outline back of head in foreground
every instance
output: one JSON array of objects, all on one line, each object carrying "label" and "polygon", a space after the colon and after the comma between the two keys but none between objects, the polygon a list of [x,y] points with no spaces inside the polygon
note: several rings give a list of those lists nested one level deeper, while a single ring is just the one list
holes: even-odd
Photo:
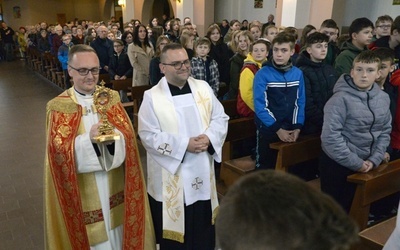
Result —
[{"label": "back of head in foreground", "polygon": [[246,176],[231,187],[222,201],[216,223],[217,244],[221,250],[257,249],[279,250],[284,249],[289,250],[294,249],[298,250],[303,249],[340,250],[348,249],[358,238],[358,230],[354,223],[334,200],[321,192],[313,188],[297,177],[281,172],[269,170],[255,172]]}]

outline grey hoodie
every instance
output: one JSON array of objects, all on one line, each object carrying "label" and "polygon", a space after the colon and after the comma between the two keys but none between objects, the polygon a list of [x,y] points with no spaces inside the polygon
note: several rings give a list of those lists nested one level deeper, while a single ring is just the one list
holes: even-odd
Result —
[{"label": "grey hoodie", "polygon": [[343,74],[339,79],[336,84],[333,91],[334,95],[329,99],[324,108],[324,120],[321,138],[323,151],[332,159],[341,165],[350,169],[356,171],[362,167],[363,161],[370,160],[375,166],[379,166],[383,159],[386,149],[390,142],[391,122],[391,116],[389,108],[390,101],[388,95],[378,87],[375,83],[369,91],[362,91],[357,88],[349,74]]}]

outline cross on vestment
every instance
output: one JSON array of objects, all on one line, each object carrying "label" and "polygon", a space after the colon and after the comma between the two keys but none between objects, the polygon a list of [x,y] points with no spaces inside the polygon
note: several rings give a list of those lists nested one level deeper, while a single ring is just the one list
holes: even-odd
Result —
[{"label": "cross on vestment", "polygon": [[192,183],[192,188],[196,190],[200,189],[201,188],[203,184],[203,180],[201,178],[197,177],[196,177]]},{"label": "cross on vestment", "polygon": [[160,145],[157,149],[157,151],[163,155],[170,155],[172,153],[172,149],[170,145],[168,143],[164,143]]}]

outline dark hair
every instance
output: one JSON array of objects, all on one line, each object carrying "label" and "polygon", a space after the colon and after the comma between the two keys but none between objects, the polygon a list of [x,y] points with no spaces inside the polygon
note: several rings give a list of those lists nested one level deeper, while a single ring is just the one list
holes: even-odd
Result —
[{"label": "dark hair", "polygon": [[116,39],[112,42],[114,43],[118,43],[120,45],[125,46],[124,42],[123,41],[119,39]]},{"label": "dark hair", "polygon": [[280,32],[282,33],[278,33],[278,35],[274,38],[272,42],[272,46],[275,46],[273,45],[277,44],[289,43],[291,49],[293,50],[295,45],[295,37],[293,35],[286,32]]},{"label": "dark hair", "polygon": [[328,43],[329,41],[329,36],[328,36],[325,34],[318,32],[314,32],[306,38],[305,42],[305,46],[307,47],[311,47],[312,44],[320,43],[324,42]]},{"label": "dark hair", "polygon": [[394,20],[391,27],[391,32],[392,34],[394,30],[397,30],[400,34],[400,16],[397,16]]},{"label": "dark hair", "polygon": [[379,48],[375,48],[373,51],[376,55],[381,61],[390,61],[392,66],[393,63],[394,64],[395,57],[394,56],[394,51],[392,49],[383,47],[377,47]]},{"label": "dark hair", "polygon": [[374,27],[373,23],[367,18],[363,17],[362,18],[358,18],[354,20],[353,21],[350,26],[349,29],[349,34],[351,38],[352,36],[352,34],[355,33],[359,33],[362,29],[370,27],[373,29]]},{"label": "dark hair", "polygon": [[161,62],[165,62],[164,57],[165,59],[165,54],[170,50],[177,50],[184,49],[182,45],[179,43],[170,43],[166,45],[165,45],[161,52],[160,59]]},{"label": "dark hair", "polygon": [[230,21],[229,24],[230,27],[233,26],[237,21],[240,25],[240,22],[236,19],[234,19]]},{"label": "dark hair", "polygon": [[331,197],[312,187],[297,177],[280,171],[268,170],[262,170],[244,176],[231,187],[221,202],[216,220],[216,236],[219,248],[226,250],[257,249],[317,249],[332,250],[347,249],[358,240],[358,232],[357,227],[344,211]]},{"label": "dark hair", "polygon": [[307,34],[313,30],[317,30],[316,29],[313,25],[309,24],[307,25],[303,28],[302,34],[300,40],[300,47],[301,47],[305,46],[306,42]]},{"label": "dark hair", "polygon": [[159,39],[157,38],[163,34],[163,28],[160,26],[155,26],[151,28],[151,29],[153,33],[152,37],[156,40]]},{"label": "dark hair", "polygon": [[[151,47],[151,46],[148,39],[148,32],[146,26],[142,25],[144,24],[139,24],[139,25],[135,27],[133,35],[133,43],[138,46],[142,47],[144,46]],[[146,35],[144,39],[143,44],[139,39],[139,35],[138,37],[140,27],[143,27],[145,29]]]},{"label": "dark hair", "polygon": [[157,17],[154,17],[150,19],[149,24],[150,28],[156,27],[152,24],[152,22],[155,18],[157,21],[157,26],[159,26],[159,21]]},{"label": "dark hair", "polygon": [[368,63],[366,64],[377,63],[378,65],[378,69],[382,68],[381,67],[381,61],[374,51],[368,50],[364,50],[366,51],[363,51],[354,58],[353,62],[352,67],[354,67],[355,63],[361,62],[362,63]]},{"label": "dark hair", "polygon": [[126,39],[129,34],[132,35],[132,39],[133,37],[133,33],[129,31],[126,31],[122,34],[121,39],[124,43],[124,45],[128,45],[126,43]]},{"label": "dark hair", "polygon": [[337,29],[338,27],[336,22],[332,19],[327,19],[323,21],[320,27],[321,28],[332,28]]},{"label": "dark hair", "polygon": [[139,26],[141,23],[141,21],[137,19],[132,19],[131,22],[134,26],[135,24],[135,22],[139,22]]}]

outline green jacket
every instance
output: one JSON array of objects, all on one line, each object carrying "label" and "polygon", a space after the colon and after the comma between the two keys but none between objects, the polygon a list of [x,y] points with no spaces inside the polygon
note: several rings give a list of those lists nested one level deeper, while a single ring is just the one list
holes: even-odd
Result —
[{"label": "green jacket", "polygon": [[341,48],[341,52],[337,57],[335,61],[334,67],[338,75],[339,76],[345,73],[349,74],[351,70],[354,58],[363,51],[368,49],[365,46],[362,50],[356,47],[351,41],[352,40],[345,41]]}]

